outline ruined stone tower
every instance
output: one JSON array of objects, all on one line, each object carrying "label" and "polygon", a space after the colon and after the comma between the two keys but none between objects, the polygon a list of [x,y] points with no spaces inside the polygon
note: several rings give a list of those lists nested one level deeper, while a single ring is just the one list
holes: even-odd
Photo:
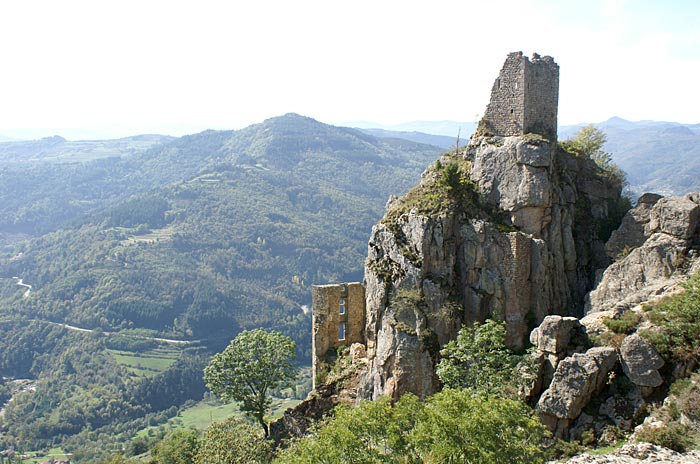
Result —
[{"label": "ruined stone tower", "polygon": [[323,373],[327,353],[341,346],[349,346],[353,343],[365,343],[365,289],[363,284],[356,282],[352,283],[312,286],[312,368],[314,388],[319,375]]},{"label": "ruined stone tower", "polygon": [[519,52],[509,54],[492,88],[490,101],[479,128],[481,135],[516,136],[532,133],[541,135],[552,141],[556,141],[557,133],[557,119],[559,76],[559,67],[550,56],[541,57],[535,54],[529,59]]}]

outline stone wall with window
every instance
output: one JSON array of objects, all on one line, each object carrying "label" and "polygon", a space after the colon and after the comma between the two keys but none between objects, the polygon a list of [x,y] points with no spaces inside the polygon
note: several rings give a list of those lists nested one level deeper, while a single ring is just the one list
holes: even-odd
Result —
[{"label": "stone wall with window", "polygon": [[365,343],[365,290],[363,284],[359,282],[312,286],[312,347],[313,377],[315,381],[323,367],[329,364],[329,358],[334,356],[338,347],[343,346],[349,346],[353,343]]}]

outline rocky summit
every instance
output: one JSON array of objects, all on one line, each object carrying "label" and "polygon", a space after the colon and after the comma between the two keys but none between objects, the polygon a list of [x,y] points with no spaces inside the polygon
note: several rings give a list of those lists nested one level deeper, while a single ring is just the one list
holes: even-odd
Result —
[{"label": "rocky summit", "polygon": [[[435,372],[442,346],[455,339],[460,328],[489,318],[505,321],[507,346],[518,351],[531,343],[535,373],[532,383],[521,393],[556,437],[579,439],[586,433],[603,434],[608,425],[629,433],[648,413],[649,402],[666,391],[668,384],[662,374],[665,362],[652,344],[634,332],[612,333],[605,323],[644,302],[673,291],[698,268],[700,194],[666,198],[652,194],[642,195],[634,209],[625,208],[621,181],[590,158],[573,152],[556,140],[556,108],[558,96],[558,67],[551,57],[526,58],[520,53],[510,54],[493,87],[489,109],[467,145],[446,153],[424,171],[421,182],[402,198],[390,198],[384,218],[372,228],[365,265],[364,329],[353,332],[351,356],[319,385],[306,407],[389,397],[396,399],[408,391],[424,399],[441,388]],[[613,461],[585,456],[574,462],[651,462],[641,455],[667,459],[664,450],[627,448],[617,451]],[[290,411],[276,426],[278,432],[305,429],[298,414]]]}]

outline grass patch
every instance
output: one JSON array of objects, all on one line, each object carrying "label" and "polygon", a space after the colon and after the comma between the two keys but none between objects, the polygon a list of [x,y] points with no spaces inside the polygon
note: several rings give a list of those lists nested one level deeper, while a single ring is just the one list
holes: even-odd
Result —
[{"label": "grass patch", "polygon": [[161,346],[141,353],[137,353],[128,351],[122,351],[111,349],[106,350],[113,358],[117,363],[123,366],[129,371],[131,375],[138,377],[149,377],[154,376],[166,370],[176,361],[180,354],[180,350],[176,348],[167,346]]},{"label": "grass patch", "polygon": [[[231,416],[235,416],[244,417],[244,413],[239,410],[237,403],[223,404],[214,404],[203,400],[179,412],[177,416],[171,418],[164,424],[156,426],[151,426],[141,430],[136,434],[136,438],[145,438],[151,436],[155,436],[159,428],[171,429],[179,429],[186,428],[201,430],[205,430],[212,422],[220,422]],[[270,413],[266,418],[269,422],[281,417],[286,409],[296,406],[302,401],[296,400],[280,399],[274,398]]]},{"label": "grass patch", "polygon": [[11,461],[14,462],[21,462],[25,464],[39,464],[47,461],[51,459],[57,460],[60,459],[67,459],[71,458],[71,454],[66,454],[64,450],[60,448],[53,448],[46,451],[31,451],[22,453],[23,457],[21,460]]},{"label": "grass patch", "polygon": [[127,239],[120,242],[125,245],[131,245],[141,243],[154,243],[164,241],[168,241],[171,239],[174,232],[174,227],[170,226],[160,229],[152,229],[147,233],[141,234],[129,235]]},{"label": "grass patch", "polygon": [[604,319],[603,322],[606,327],[617,334],[629,334],[633,332],[639,324],[641,320],[641,315],[640,313],[630,310],[624,313],[618,318],[612,318]]}]

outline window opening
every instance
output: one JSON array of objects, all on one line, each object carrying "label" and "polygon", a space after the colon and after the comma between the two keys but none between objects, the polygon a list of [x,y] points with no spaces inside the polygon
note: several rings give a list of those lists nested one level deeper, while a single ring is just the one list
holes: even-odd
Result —
[{"label": "window opening", "polygon": [[339,304],[339,313],[340,315],[344,315],[345,313],[345,299],[341,298]]},{"label": "window opening", "polygon": [[345,322],[341,322],[338,327],[338,340],[340,341],[345,340]]}]

